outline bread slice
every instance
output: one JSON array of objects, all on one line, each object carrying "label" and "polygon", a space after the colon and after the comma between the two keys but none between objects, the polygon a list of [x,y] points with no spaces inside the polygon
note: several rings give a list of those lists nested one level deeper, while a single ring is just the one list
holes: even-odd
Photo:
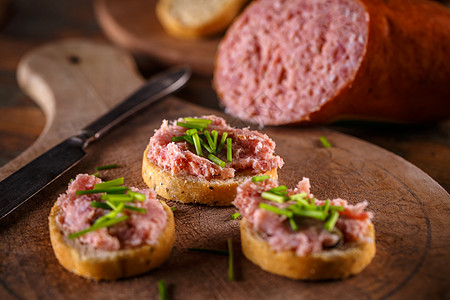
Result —
[{"label": "bread slice", "polygon": [[251,261],[266,271],[293,279],[313,280],[324,279],[341,279],[360,272],[371,262],[375,254],[375,244],[374,225],[370,223],[366,236],[373,242],[362,242],[348,243],[341,247],[304,256],[299,256],[293,251],[287,251],[275,252],[264,239],[252,230],[245,217],[240,222],[241,242],[242,250],[245,256]]},{"label": "bread slice", "polygon": [[[199,203],[214,206],[230,206],[236,195],[236,190],[237,186],[255,175],[238,175],[233,178],[227,179],[218,179],[208,180],[191,175],[180,175],[174,176],[169,172],[150,162],[147,155],[150,147],[148,145],[143,156],[143,161],[142,174],[144,182],[151,188],[155,190],[158,195],[167,199],[179,201],[183,203]],[[272,179],[278,179],[276,167],[263,174],[269,175]]]},{"label": "bread slice", "polygon": [[77,239],[73,240],[69,239],[56,222],[56,218],[60,211],[60,207],[55,204],[52,208],[49,218],[50,237],[52,246],[56,257],[63,267],[72,272],[83,277],[96,280],[110,280],[137,275],[148,271],[159,266],[166,261],[170,254],[175,239],[174,220],[173,213],[169,207],[163,202],[161,202],[167,215],[167,225],[154,245],[144,245],[136,248],[113,251],[94,249],[80,243]]},{"label": "bread slice", "polygon": [[160,0],[157,4],[156,9],[156,13],[159,20],[166,32],[174,37],[182,39],[196,39],[219,33],[227,28],[233,19],[240,11],[243,6],[248,0]]}]

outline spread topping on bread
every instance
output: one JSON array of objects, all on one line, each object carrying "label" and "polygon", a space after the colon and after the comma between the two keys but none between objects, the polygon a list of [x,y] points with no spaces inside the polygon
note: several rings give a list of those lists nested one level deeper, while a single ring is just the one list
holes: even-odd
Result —
[{"label": "spread topping on bread", "polygon": [[79,174],[69,185],[68,190],[57,198],[56,206],[59,208],[56,217],[57,224],[69,238],[77,239],[82,243],[95,249],[110,250],[118,250],[138,247],[145,244],[152,244],[156,243],[167,222],[167,216],[161,203],[156,200],[156,194],[152,189],[139,190],[135,188],[128,188],[123,186],[123,177],[105,182],[93,175]]},{"label": "spread topping on bread", "polygon": [[149,145],[148,160],[174,175],[192,175],[207,179],[225,179],[235,177],[236,172],[251,175],[260,174],[282,166],[284,162],[279,156],[274,155],[275,143],[266,135],[246,128],[242,129],[234,128],[227,124],[225,119],[211,115],[198,118],[182,118],[170,123],[166,119],[150,140]]},{"label": "spread topping on bread", "polygon": [[355,242],[364,240],[373,214],[364,210],[368,202],[362,202],[352,206],[345,200],[339,198],[331,200],[318,200],[310,192],[310,186],[309,179],[305,178],[299,182],[296,189],[292,190],[284,186],[279,186],[276,180],[270,179],[263,176],[258,176],[241,184],[237,190],[237,195],[233,203],[250,225],[252,230],[258,233],[276,251],[293,250],[297,255],[302,256],[343,246],[347,243]]}]

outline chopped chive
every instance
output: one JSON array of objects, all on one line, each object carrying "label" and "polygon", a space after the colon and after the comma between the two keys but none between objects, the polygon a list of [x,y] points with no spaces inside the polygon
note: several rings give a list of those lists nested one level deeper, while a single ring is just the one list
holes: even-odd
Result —
[{"label": "chopped chive", "polygon": [[203,146],[209,153],[213,153],[212,149],[201,139],[199,139],[201,146]]},{"label": "chopped chive", "polygon": [[[112,208],[114,212],[118,213],[122,212],[124,205],[124,203],[122,202],[114,202],[114,203],[108,200],[106,202],[107,206],[108,205]],[[112,214],[111,212],[110,214]]]},{"label": "chopped chive", "polygon": [[92,201],[91,203],[91,207],[101,208],[104,209],[111,210],[111,207],[105,203],[96,201]]},{"label": "chopped chive", "polygon": [[340,206],[330,205],[330,210],[335,211],[344,211],[345,209],[345,207],[344,206]]},{"label": "chopped chive", "polygon": [[329,208],[330,210],[330,201],[328,198],[325,202],[325,203],[322,207],[324,213],[327,214],[328,214]]},{"label": "chopped chive", "polygon": [[[301,198],[294,200],[298,203],[296,204],[294,204],[293,207],[296,207],[298,205],[302,205],[308,207],[308,208],[311,207],[311,204],[302,198]],[[294,199],[289,199],[292,200]]]},{"label": "chopped chive", "polygon": [[176,124],[179,126],[186,128],[193,129],[202,130],[207,126],[202,126],[202,124],[200,123],[187,123],[177,122]]},{"label": "chopped chive", "polygon": [[224,255],[228,255],[228,251],[224,250],[211,249],[201,248],[188,248],[189,251],[204,252],[215,254]]},{"label": "chopped chive", "polygon": [[227,144],[227,160],[228,162],[232,162],[232,140],[231,138],[227,138],[226,140]]},{"label": "chopped chive", "polygon": [[325,148],[331,148],[331,144],[329,142],[324,136],[320,136],[320,140],[322,144]]},{"label": "chopped chive", "polygon": [[223,168],[223,166],[224,168],[226,164],[225,162],[214,155],[213,154],[209,154],[208,156],[208,160],[209,158],[210,160],[218,165]]},{"label": "chopped chive", "polygon": [[293,214],[298,216],[314,218],[319,220],[323,220],[326,218],[327,214],[326,214],[322,211],[309,210],[301,209],[295,209],[295,208],[291,210]]},{"label": "chopped chive", "polygon": [[[103,223],[109,220],[114,219],[117,215],[117,211],[114,211],[114,210],[110,212],[99,218],[94,222],[93,226],[98,226],[98,225]],[[112,207],[111,209],[113,209]]]},{"label": "chopped chive", "polygon": [[98,224],[95,224],[88,228],[84,230],[79,231],[71,234],[68,236],[70,239],[74,239],[78,237],[88,233],[99,229],[104,227],[108,227],[123,221],[129,218],[127,215],[126,215],[113,219],[107,220]]},{"label": "chopped chive", "polygon": [[241,215],[241,213],[237,212],[233,214],[232,213],[231,219],[235,220],[236,219],[240,217]]},{"label": "chopped chive", "polygon": [[104,170],[109,169],[116,168],[119,166],[116,164],[109,164],[111,165],[106,165],[97,167],[94,169],[98,171],[100,170]]},{"label": "chopped chive", "polygon": [[192,135],[192,136],[197,155],[202,156],[203,156],[203,153],[201,147],[200,139],[197,133],[195,134]]},{"label": "chopped chive", "polygon": [[215,146],[216,151],[217,150],[218,134],[217,130],[212,130],[211,135],[213,139],[213,142]]},{"label": "chopped chive", "polygon": [[173,138],[172,136],[172,141],[175,142],[185,141],[185,136],[174,136]]},{"label": "chopped chive", "polygon": [[210,131],[205,130],[204,133],[207,141],[211,150],[211,152],[209,153],[215,154],[216,152],[216,145],[215,145],[213,140],[209,132]]},{"label": "chopped chive", "polygon": [[194,128],[192,129],[186,130],[186,135],[191,136],[194,134],[198,133],[198,130]]},{"label": "chopped chive", "polygon": [[260,175],[258,176],[253,176],[252,178],[252,182],[255,183],[263,181],[270,178],[270,176],[268,175]]},{"label": "chopped chive", "polygon": [[92,176],[96,176],[94,177],[99,178],[99,173],[97,172],[94,173],[90,175]]},{"label": "chopped chive", "polygon": [[270,205],[269,205],[265,203],[260,203],[259,206],[259,208],[267,210],[280,215],[284,215],[288,217],[292,217],[293,215],[293,213],[292,212],[285,209],[283,209]]},{"label": "chopped chive", "polygon": [[228,279],[229,281],[233,281],[234,279],[234,263],[233,246],[233,242],[231,236],[227,241],[229,255],[228,253]]},{"label": "chopped chive", "polygon": [[194,142],[192,136],[183,136],[184,139],[191,144],[194,145]]},{"label": "chopped chive", "polygon": [[167,289],[165,283],[166,282],[162,279],[158,281],[159,299],[162,300],[167,300]]},{"label": "chopped chive", "polygon": [[295,231],[299,230],[298,229],[298,227],[293,217],[289,217],[291,218],[288,218],[291,228]]},{"label": "chopped chive", "polygon": [[328,230],[329,231],[333,230],[334,227],[338,219],[339,215],[340,214],[336,211],[331,211],[329,218],[327,220],[324,225],[324,229]]},{"label": "chopped chive", "polygon": [[170,207],[171,211],[173,212],[177,209],[175,207]]},{"label": "chopped chive", "polygon": [[126,205],[125,203],[124,208],[126,209],[139,212],[141,213],[145,213],[148,211],[144,208],[141,208],[129,205]]},{"label": "chopped chive", "polygon": [[146,200],[146,196],[143,194],[138,192],[130,191],[127,193],[132,196],[135,199],[142,202]]},{"label": "chopped chive", "polygon": [[128,194],[102,194],[101,197],[102,200],[106,200],[116,202],[132,202],[134,199],[132,195]]},{"label": "chopped chive", "polygon": [[226,139],[228,135],[227,131],[226,133],[225,131],[222,135],[222,136],[221,140],[217,149],[217,153],[220,153],[225,143]]},{"label": "chopped chive", "polygon": [[124,177],[122,177],[108,181],[97,184],[94,185],[94,189],[108,188],[109,187],[118,186],[124,184]]},{"label": "chopped chive", "polygon": [[286,201],[286,197],[269,192],[262,192],[261,197],[264,199],[277,202],[280,203],[284,203]]},{"label": "chopped chive", "polygon": [[296,194],[289,196],[290,201],[291,200],[298,201],[302,200],[306,202],[305,198],[309,195],[308,194],[303,192],[303,193]]},{"label": "chopped chive", "polygon": [[280,186],[273,188],[268,191],[269,192],[279,195],[284,195],[288,193],[287,188],[285,185],[281,185],[283,186]]},{"label": "chopped chive", "polygon": [[125,193],[125,192],[130,189],[124,186],[114,186],[116,187],[101,188],[97,189],[85,190],[80,190],[76,191],[76,195],[81,195],[92,194],[101,193],[118,194]]},{"label": "chopped chive", "polygon": [[202,123],[211,124],[212,122],[212,120],[208,119],[196,118],[186,117],[184,118],[185,122],[190,123]]}]

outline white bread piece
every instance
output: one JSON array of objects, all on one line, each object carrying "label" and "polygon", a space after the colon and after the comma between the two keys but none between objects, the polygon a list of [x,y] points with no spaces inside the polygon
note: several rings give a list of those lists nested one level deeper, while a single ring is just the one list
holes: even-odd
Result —
[{"label": "white bread piece", "polygon": [[[230,206],[236,195],[237,186],[256,175],[245,175],[239,174],[232,178],[226,179],[215,179],[209,180],[190,175],[180,175],[174,176],[169,172],[154,164],[149,161],[148,156],[149,146],[147,146],[143,156],[143,160],[142,173],[143,179],[147,186],[155,190],[158,195],[169,200],[173,200],[185,203],[198,203],[213,206]],[[267,175],[276,180],[278,177],[276,168],[259,175]]]},{"label": "white bread piece", "polygon": [[59,213],[60,207],[55,204],[52,208],[49,218],[50,237],[52,246],[56,257],[62,266],[68,270],[80,276],[91,279],[98,280],[114,280],[120,278],[134,276],[146,272],[159,266],[165,262],[169,256],[172,249],[175,238],[175,230],[173,213],[169,207],[162,201],[160,201],[167,216],[167,224],[157,241],[153,246],[148,244],[135,248],[112,251],[94,249],[82,244],[76,239],[72,240],[66,235],[58,225],[56,221],[56,217]]},{"label": "white bread piece", "polygon": [[366,235],[372,242],[364,242],[346,243],[340,247],[303,256],[299,256],[293,251],[287,251],[275,252],[264,239],[252,230],[245,217],[240,222],[241,242],[242,250],[245,256],[251,261],[266,271],[279,275],[294,279],[309,280],[332,279],[342,279],[360,272],[371,262],[376,253],[374,227],[370,222]]},{"label": "white bread piece", "polygon": [[239,13],[243,6],[248,0],[161,0],[157,3],[156,10],[156,14],[159,20],[166,32],[174,37],[182,39],[197,39],[219,33],[225,30],[234,18]]}]

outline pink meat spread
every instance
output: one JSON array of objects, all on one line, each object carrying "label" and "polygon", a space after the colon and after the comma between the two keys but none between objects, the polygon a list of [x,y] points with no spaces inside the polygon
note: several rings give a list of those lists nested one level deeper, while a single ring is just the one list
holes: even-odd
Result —
[{"label": "pink meat spread", "polygon": [[219,45],[214,76],[214,86],[228,113],[245,120],[261,124],[275,125],[293,123],[309,119],[309,115],[318,110],[337,95],[346,86],[352,82],[365,54],[368,37],[368,25],[369,17],[362,2],[351,0],[293,0],[289,1],[271,0],[260,0],[252,2],[232,25]]},{"label": "pink meat spread", "polygon": [[[310,218],[303,218],[303,223],[298,223],[300,230],[294,231],[290,226],[286,217],[258,207],[263,202],[274,206],[285,208],[293,203],[291,201],[280,203],[263,199],[261,193],[277,186],[277,181],[269,179],[254,184],[250,179],[240,185],[237,189],[237,195],[233,203],[238,208],[241,215],[247,219],[253,230],[266,240],[274,251],[295,251],[298,256],[302,256],[314,253],[330,248],[330,249],[339,242],[340,237],[332,231],[330,232],[323,228],[323,222]],[[365,235],[373,213],[365,211],[368,202],[362,202],[355,205],[348,204],[346,200],[338,198],[331,201],[330,205],[335,205],[344,206],[344,210],[340,212],[340,215],[335,227],[343,234],[344,244],[359,241],[366,241]],[[309,199],[314,199],[310,191],[310,186],[309,179],[305,178],[298,183],[297,189],[289,190],[289,195],[301,193],[307,193]],[[325,201],[315,199],[315,205],[323,205]]]},{"label": "pink meat spread", "polygon": [[[275,142],[266,135],[259,132],[250,130],[246,128],[240,129],[231,127],[224,119],[213,115],[200,117],[202,118],[212,120],[207,129],[211,132],[213,130],[218,130],[219,140],[223,133],[227,132],[232,141],[232,151],[233,153],[232,162],[227,162],[223,168],[206,158],[197,155],[194,146],[186,142],[172,142],[172,137],[185,135],[186,128],[176,125],[176,121],[170,123],[165,119],[160,128],[156,130],[154,135],[149,141],[150,148],[148,154],[148,160],[174,175],[191,175],[207,179],[223,179],[232,178],[239,173],[249,175],[254,175],[264,173],[275,168],[281,168],[284,163],[281,157],[274,155],[275,146]],[[226,146],[216,156],[226,162]],[[181,117],[178,122],[185,122]]]},{"label": "pink meat spread", "polygon": [[[156,193],[151,189],[139,190],[131,187],[131,190],[144,194],[146,198],[145,202],[137,201],[133,201],[133,206],[146,209],[146,213],[141,213],[125,209],[122,214],[118,214],[118,216],[125,214],[130,217],[126,220],[112,226],[100,229],[83,235],[78,238],[80,242],[96,249],[109,250],[117,250],[138,247],[145,244],[152,244],[156,243],[160,235],[166,226],[167,220],[167,216],[161,204],[156,199]],[[102,180],[91,175],[84,174],[80,174],[69,184],[67,192],[60,195],[57,200],[57,205],[61,208],[56,217],[56,221],[59,227],[67,234],[74,233],[88,228],[100,217],[110,212],[104,209],[91,207],[91,201],[101,201],[100,194],[81,195],[81,196],[76,195],[76,191],[93,189],[94,185],[102,182]]]}]

